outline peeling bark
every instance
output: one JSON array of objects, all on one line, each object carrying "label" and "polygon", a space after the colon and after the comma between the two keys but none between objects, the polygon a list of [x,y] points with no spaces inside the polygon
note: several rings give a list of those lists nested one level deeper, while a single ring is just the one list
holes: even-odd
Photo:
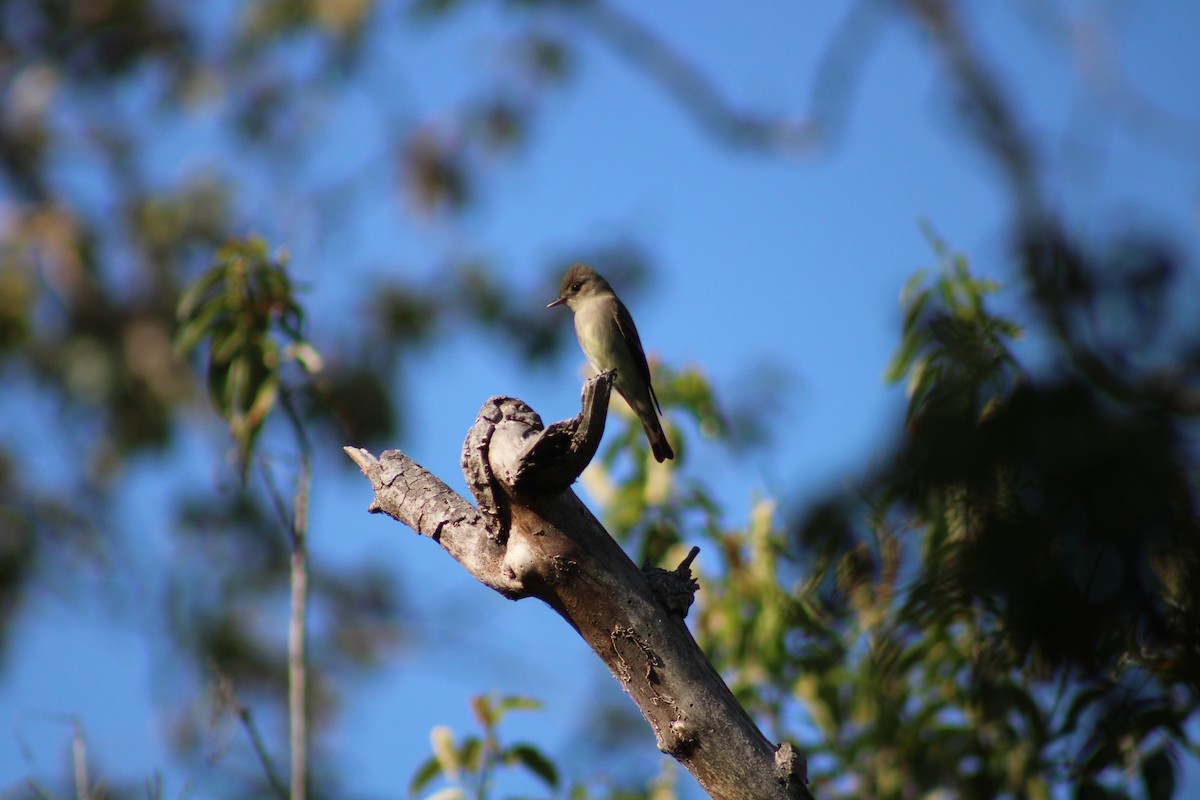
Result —
[{"label": "peeling bark", "polygon": [[372,483],[376,495],[369,510],[388,514],[422,535],[434,539],[480,582],[513,599],[533,596],[549,604],[583,637],[638,706],[655,733],[658,746],[688,769],[711,797],[720,800],[787,800],[807,797],[805,760],[787,742],[778,748],[764,737],[700,650],[683,620],[695,589],[689,569],[694,551],[676,571],[638,569],[569,487],[596,453],[603,432],[612,378],[608,373],[593,377],[584,386],[580,416],[544,428],[538,415],[518,399],[498,397],[486,401],[463,447],[463,467],[478,510],[402,453],[388,450],[377,460],[364,449],[344,448]]}]

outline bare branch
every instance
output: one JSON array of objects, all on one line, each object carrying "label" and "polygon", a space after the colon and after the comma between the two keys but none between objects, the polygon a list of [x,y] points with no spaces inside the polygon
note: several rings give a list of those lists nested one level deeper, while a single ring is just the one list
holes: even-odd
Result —
[{"label": "bare branch", "polygon": [[877,41],[884,19],[880,5],[870,0],[857,0],[845,13],[831,36],[817,65],[811,92],[811,125],[822,144],[827,147],[838,139],[843,128],[847,108],[852,104],[856,79],[863,72],[862,65]]},{"label": "bare branch", "polygon": [[593,30],[623,56],[666,89],[710,133],[727,144],[744,149],[795,154],[810,149],[815,141],[815,129],[809,120],[746,112],[738,109],[728,102],[700,70],[645,27],[612,5],[598,0],[586,0],[570,5],[580,11],[580,18],[591,24]]},{"label": "bare branch", "polygon": [[216,689],[219,700],[236,715],[250,740],[254,751],[275,794],[281,800],[287,800],[288,792],[278,775],[273,762],[248,708],[241,703],[233,688],[232,681],[225,675],[217,670],[214,665],[213,670],[216,677]]},{"label": "bare branch", "polygon": [[305,800],[308,780],[307,678],[306,647],[307,633],[306,618],[308,583],[307,513],[310,471],[307,456],[303,460],[296,492],[290,575],[291,600],[288,633],[288,688],[289,726],[291,757],[291,800]]},{"label": "bare branch", "polygon": [[308,508],[311,477],[311,444],[303,425],[291,401],[289,392],[283,391],[279,397],[300,451],[300,467],[290,513],[269,467],[263,459],[259,460],[260,470],[276,513],[288,536],[291,551],[290,566],[290,608],[287,645],[289,739],[291,759],[290,780],[290,800],[306,800],[308,779],[307,670],[306,656],[307,624],[308,566],[307,536],[308,530]]},{"label": "bare branch", "polygon": [[72,719],[72,752],[74,777],[77,800],[91,800],[90,781],[88,776],[86,744],[83,737],[81,725],[77,719]]},{"label": "bare branch", "polygon": [[309,576],[307,539],[309,522],[309,503],[311,480],[311,445],[304,427],[292,403],[288,392],[283,392],[281,404],[289,421],[301,452],[300,467],[293,503],[292,520],[292,550],[290,574],[291,604],[288,637],[289,725],[291,757],[291,800],[306,800],[309,773],[308,754],[308,691],[306,649],[307,637],[307,605]]},{"label": "bare branch", "polygon": [[925,26],[935,47],[944,60],[947,71],[957,82],[966,114],[978,142],[1000,168],[1009,185],[1016,204],[1017,217],[1022,229],[1040,229],[1048,218],[1037,180],[1037,160],[1033,143],[1026,135],[995,77],[981,59],[957,13],[957,5],[947,0],[907,0],[907,5],[917,20]]},{"label": "bare branch", "polygon": [[[778,749],[765,738],[702,653],[684,623],[676,601],[666,602],[568,486],[594,453],[601,434],[612,376],[600,375],[585,385],[580,416],[544,429],[539,418],[523,401],[494,397],[485,404],[463,447],[464,473],[480,507],[479,512],[432,475],[395,450],[377,460],[364,450],[345,448],[371,481],[376,494],[370,510],[384,512],[437,541],[479,581],[512,598],[536,596],[557,611],[585,640],[635,702],[654,731],[659,749],[684,765],[712,797],[721,800],[790,800],[807,796],[804,760],[789,745]],[[672,582],[690,584],[691,553],[673,574]]]},{"label": "bare branch", "polygon": [[369,509],[372,513],[385,513],[422,535],[436,541],[476,579],[506,596],[514,598],[524,596],[523,588],[504,568],[505,550],[484,516],[444,483],[399,451],[386,451],[377,459],[366,450],[346,446],[345,451],[371,481],[375,494]]}]

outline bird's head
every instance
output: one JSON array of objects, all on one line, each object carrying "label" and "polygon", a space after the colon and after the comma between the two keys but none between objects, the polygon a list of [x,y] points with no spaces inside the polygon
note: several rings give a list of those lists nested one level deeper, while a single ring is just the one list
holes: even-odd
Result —
[{"label": "bird's head", "polygon": [[602,276],[586,265],[577,263],[571,266],[562,281],[558,298],[549,304],[547,308],[565,304],[574,311],[577,307],[578,302],[599,294],[612,292],[611,288]]}]

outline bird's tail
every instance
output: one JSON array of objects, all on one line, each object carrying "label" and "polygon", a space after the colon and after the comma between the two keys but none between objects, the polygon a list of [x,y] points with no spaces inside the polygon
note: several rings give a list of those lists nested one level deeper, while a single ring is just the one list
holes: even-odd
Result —
[{"label": "bird's tail", "polygon": [[651,447],[652,452],[657,462],[662,463],[665,459],[674,459],[674,453],[657,418],[653,418],[653,424],[645,424],[644,428]]}]

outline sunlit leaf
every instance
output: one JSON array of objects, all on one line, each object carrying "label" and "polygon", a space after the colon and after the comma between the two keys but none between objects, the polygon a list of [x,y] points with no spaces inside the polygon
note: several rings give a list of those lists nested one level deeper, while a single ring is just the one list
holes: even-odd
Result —
[{"label": "sunlit leaf", "polygon": [[409,787],[409,794],[414,795],[418,793],[427,786],[443,772],[441,764],[439,760],[436,756],[431,756],[419,765],[410,782]]},{"label": "sunlit leaf", "polygon": [[454,781],[458,779],[462,765],[459,756],[459,752],[455,745],[453,733],[447,726],[435,726],[430,733],[430,739],[434,757],[442,774],[449,780]]}]

